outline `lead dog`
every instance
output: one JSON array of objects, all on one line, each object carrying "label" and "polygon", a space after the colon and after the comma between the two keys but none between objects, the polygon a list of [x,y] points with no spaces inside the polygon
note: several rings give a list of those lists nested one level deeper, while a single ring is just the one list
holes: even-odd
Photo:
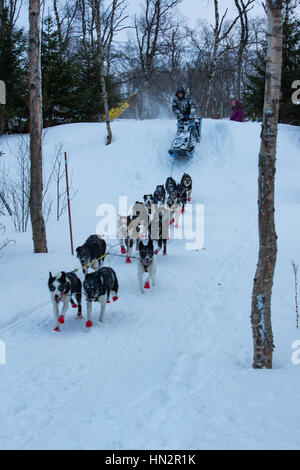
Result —
[{"label": "lead dog", "polygon": [[[144,288],[149,290],[151,284],[155,285],[156,267],[156,261],[154,251],[153,242],[150,238],[147,245],[144,245],[142,241],[140,241],[139,246],[140,259],[138,263],[138,275],[139,285],[141,293],[144,293]],[[144,273],[148,273],[148,277],[143,288],[143,277]]]},{"label": "lead dog", "polygon": [[[53,277],[50,271],[49,275],[48,286],[53,307],[54,317],[56,322],[55,331],[60,331],[60,324],[64,324],[64,320],[67,309],[68,309],[69,301],[74,309],[77,306],[72,297],[72,295],[75,295],[77,301],[78,307],[77,318],[82,318],[82,310],[81,306],[82,292],[82,285],[80,280],[75,273],[69,272],[70,273],[62,272],[59,273],[54,276]],[[61,314],[59,316],[59,304],[61,301],[63,305]]]},{"label": "lead dog", "polygon": [[101,303],[101,309],[99,317],[99,321],[103,323],[103,319],[105,311],[106,303],[110,303],[110,294],[112,291],[113,297],[113,301],[118,300],[118,288],[119,290],[118,280],[115,272],[112,268],[108,267],[103,267],[95,272],[86,274],[85,279],[83,283],[83,287],[87,302],[87,318],[86,327],[88,328],[93,326],[91,314],[92,312],[92,301]]},{"label": "lead dog", "polygon": [[97,235],[91,235],[82,246],[76,248],[77,257],[80,261],[83,268],[83,272],[86,273],[88,272],[89,264],[95,270],[99,269],[103,263],[105,252],[106,254],[106,243],[104,239]]}]

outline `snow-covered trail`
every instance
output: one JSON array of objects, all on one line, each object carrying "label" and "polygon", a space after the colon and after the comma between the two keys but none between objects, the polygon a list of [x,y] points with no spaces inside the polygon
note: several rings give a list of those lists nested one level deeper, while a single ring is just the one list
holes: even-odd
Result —
[{"label": "snow-covered trail", "polygon": [[[72,269],[79,264],[69,253],[68,230],[64,218],[60,223],[50,220],[48,226],[49,255],[32,255],[30,234],[17,237],[17,246],[10,246],[3,257],[0,270],[1,285],[4,290],[0,322],[0,337],[7,345],[7,365],[0,367],[0,448],[25,449],[95,449],[280,448],[299,448],[298,368],[290,363],[290,344],[295,338],[291,276],[286,266],[292,255],[297,256],[296,233],[287,244],[286,233],[294,222],[295,209],[299,212],[300,195],[295,174],[300,165],[296,157],[299,134],[298,129],[282,125],[280,130],[279,155],[288,156],[286,163],[278,162],[278,208],[279,254],[274,292],[274,326],[277,351],[274,371],[255,371],[251,369],[252,342],[250,324],[251,291],[257,251],[256,193],[260,125],[204,120],[203,137],[192,162],[174,165],[173,177],[179,179],[185,170],[193,177],[193,204],[205,204],[205,244],[201,251],[185,251],[185,240],[170,240],[167,257],[158,256],[157,285],[142,296],[138,290],[136,261],[127,266],[122,258],[110,256],[109,261],[118,274],[120,286],[119,301],[107,306],[104,322],[87,331],[83,321],[76,321],[74,312],[70,308],[61,334],[53,332],[52,309],[47,288],[48,270]],[[69,154],[74,187],[79,191],[72,203],[75,246],[82,243],[97,227],[96,207],[101,203],[112,203],[118,208],[118,195],[128,195],[129,205],[152,191],[169,176],[171,165],[167,150],[174,131],[174,121],[119,121],[114,124],[115,141],[108,147],[104,147],[104,126],[89,124],[62,126],[47,131],[45,145],[48,161],[56,143],[63,142]],[[280,242],[281,232],[284,240],[282,252]],[[14,146],[14,139],[9,139],[8,146]],[[93,308],[95,318],[98,307]]]}]

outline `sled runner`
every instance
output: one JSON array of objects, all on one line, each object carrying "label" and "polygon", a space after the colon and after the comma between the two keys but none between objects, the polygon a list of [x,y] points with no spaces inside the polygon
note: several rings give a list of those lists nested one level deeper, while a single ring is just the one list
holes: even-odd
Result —
[{"label": "sled runner", "polygon": [[201,132],[202,118],[198,118],[185,121],[178,121],[177,126],[177,132],[175,137],[169,150],[169,154],[174,158],[179,157],[185,157],[189,158],[193,156],[195,146],[196,142],[200,142]]}]

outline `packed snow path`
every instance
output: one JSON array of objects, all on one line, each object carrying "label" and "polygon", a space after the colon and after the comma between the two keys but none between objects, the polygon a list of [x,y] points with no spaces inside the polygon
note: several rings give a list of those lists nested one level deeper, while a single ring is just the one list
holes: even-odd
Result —
[{"label": "packed snow path", "polygon": [[[47,284],[49,271],[71,270],[78,266],[77,260],[69,254],[69,237],[66,214],[58,224],[53,213],[47,225],[49,255],[32,255],[31,233],[20,235],[8,230],[7,236],[16,240],[16,245],[9,245],[0,259],[1,302],[0,339],[6,343],[6,365],[0,365],[0,449],[234,449],[299,448],[299,366],[293,365],[291,344],[300,334],[295,328],[293,281],[290,259],[299,262],[299,129],[291,126],[280,126],[276,200],[277,208],[276,217],[279,247],[273,302],[273,323],[276,346],[273,371],[255,371],[251,369],[252,351],[250,316],[252,283],[257,257],[257,168],[260,124],[204,120],[201,141],[192,160],[184,164],[174,163],[173,177],[178,180],[186,170],[193,178],[192,204],[205,204],[205,244],[201,251],[185,251],[185,241],[171,240],[168,244],[168,257],[158,256],[157,285],[141,295],[138,288],[136,259],[130,266],[117,256],[108,258],[120,282],[119,300],[107,306],[103,325],[96,322],[99,306],[93,305],[94,327],[90,330],[85,329],[85,320],[75,320],[75,310],[69,308],[61,333],[53,332],[54,322]],[[65,125],[47,130],[44,141],[46,168],[50,169],[55,145],[62,143],[69,156],[70,171],[73,175],[73,186],[79,192],[72,202],[74,241],[76,247],[96,231],[98,203],[113,203],[118,211],[118,195],[127,195],[129,205],[151,192],[170,175],[171,161],[167,151],[175,131],[175,120],[152,121],[118,121],[113,124],[114,142],[105,147],[105,127],[98,124]],[[18,137],[10,137],[2,142],[7,167]],[[85,302],[82,315],[86,318]]]}]

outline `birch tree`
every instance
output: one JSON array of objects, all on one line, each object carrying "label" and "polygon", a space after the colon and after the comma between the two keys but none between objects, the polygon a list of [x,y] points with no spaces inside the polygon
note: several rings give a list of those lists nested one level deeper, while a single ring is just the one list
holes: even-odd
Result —
[{"label": "birch tree", "polygon": [[107,134],[106,145],[110,144],[112,140],[112,134],[109,115],[109,110],[108,99],[105,80],[105,71],[104,67],[105,55],[104,49],[101,32],[101,17],[100,4],[100,0],[93,0],[92,7],[93,5],[93,13],[95,17],[97,38],[97,45],[99,61],[100,69],[100,78],[104,107],[106,119]]},{"label": "birch tree", "polygon": [[265,92],[259,161],[258,198],[259,244],[259,251],[252,296],[252,307],[251,318],[254,349],[253,368],[272,368],[272,358],[274,345],[271,321],[271,298],[274,272],[275,268],[277,251],[277,238],[274,217],[274,193],[276,149],[280,92],[281,84],[282,52],[282,0],[266,0],[266,9],[268,17],[268,44],[266,69]]},{"label": "birch tree", "polygon": [[30,158],[31,162],[30,179],[30,214],[33,234],[34,250],[35,253],[43,253],[47,252],[46,230],[42,211],[43,189],[42,139],[42,106],[41,83],[41,52],[40,29],[40,0],[30,0],[29,3],[29,103],[30,125]]}]

